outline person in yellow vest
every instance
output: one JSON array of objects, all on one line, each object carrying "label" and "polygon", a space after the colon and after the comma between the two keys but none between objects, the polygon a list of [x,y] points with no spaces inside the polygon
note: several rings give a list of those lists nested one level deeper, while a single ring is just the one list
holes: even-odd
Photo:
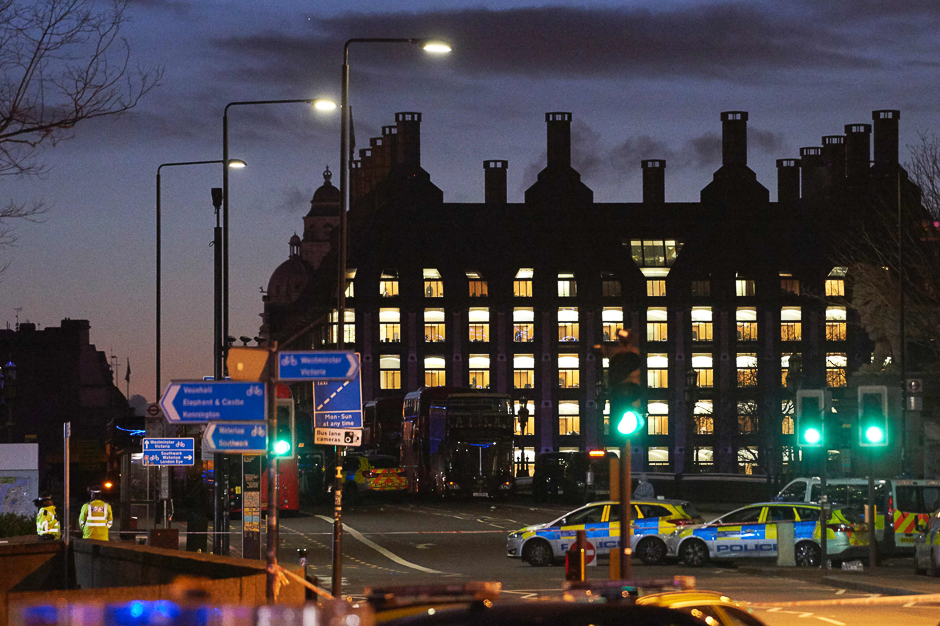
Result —
[{"label": "person in yellow vest", "polygon": [[83,533],[83,538],[105,541],[109,540],[109,531],[113,522],[111,506],[100,499],[100,490],[90,490],[91,501],[86,503],[82,507],[79,518],[79,524]]},{"label": "person in yellow vest", "polygon": [[39,509],[37,513],[36,524],[37,533],[41,539],[46,541],[59,540],[60,536],[60,525],[52,499],[52,497],[47,495],[36,499],[32,502]]}]

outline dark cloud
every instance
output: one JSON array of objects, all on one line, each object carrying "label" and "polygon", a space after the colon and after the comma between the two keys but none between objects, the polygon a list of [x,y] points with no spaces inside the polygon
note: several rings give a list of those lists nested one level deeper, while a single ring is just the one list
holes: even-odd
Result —
[{"label": "dark cloud", "polygon": [[748,130],[748,143],[762,152],[769,154],[775,154],[786,150],[787,146],[785,142],[782,134],[752,128]]},{"label": "dark cloud", "polygon": [[722,139],[719,134],[708,133],[688,140],[686,149],[682,153],[682,159],[684,164],[699,168],[716,167],[721,164],[722,146]]},{"label": "dark cloud", "polygon": [[280,189],[280,201],[275,206],[275,210],[280,213],[305,214],[310,206],[310,202],[314,192],[312,188],[306,188],[302,189],[295,185]]}]

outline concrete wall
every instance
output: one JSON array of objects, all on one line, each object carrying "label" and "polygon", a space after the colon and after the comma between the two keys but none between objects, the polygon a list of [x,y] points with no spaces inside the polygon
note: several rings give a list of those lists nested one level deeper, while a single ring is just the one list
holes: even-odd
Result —
[{"label": "concrete wall", "polygon": [[7,624],[8,596],[16,592],[40,590],[62,589],[64,577],[64,557],[63,544],[59,542],[36,542],[12,543],[0,545],[0,616],[0,625]]}]

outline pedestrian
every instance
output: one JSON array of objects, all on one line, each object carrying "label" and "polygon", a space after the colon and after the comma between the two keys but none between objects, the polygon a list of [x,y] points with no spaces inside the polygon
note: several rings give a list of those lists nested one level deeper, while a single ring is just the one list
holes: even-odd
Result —
[{"label": "pedestrian", "polygon": [[638,484],[634,492],[634,498],[644,500],[651,500],[655,499],[655,490],[651,483],[648,482],[646,474],[641,474],[639,478]]},{"label": "pedestrian", "polygon": [[100,490],[93,489],[89,491],[91,500],[83,505],[79,517],[79,524],[82,530],[84,539],[92,539],[104,541],[109,541],[109,531],[113,522],[111,506],[100,498]]},{"label": "pedestrian", "polygon": [[38,508],[36,520],[36,525],[37,533],[41,540],[48,541],[59,540],[60,536],[60,524],[57,516],[55,507],[51,496],[45,495],[33,500],[34,505]]}]

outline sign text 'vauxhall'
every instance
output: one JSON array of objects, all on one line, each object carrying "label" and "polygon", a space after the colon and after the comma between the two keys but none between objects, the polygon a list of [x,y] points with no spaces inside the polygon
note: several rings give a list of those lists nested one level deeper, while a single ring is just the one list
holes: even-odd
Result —
[{"label": "sign text 'vauxhall'", "polygon": [[240,421],[263,420],[265,416],[265,393],[263,384],[255,382],[227,381],[215,381],[211,382],[174,382],[169,386],[161,399],[160,404],[168,421],[172,423],[184,422],[189,423],[197,423],[213,421]]}]

